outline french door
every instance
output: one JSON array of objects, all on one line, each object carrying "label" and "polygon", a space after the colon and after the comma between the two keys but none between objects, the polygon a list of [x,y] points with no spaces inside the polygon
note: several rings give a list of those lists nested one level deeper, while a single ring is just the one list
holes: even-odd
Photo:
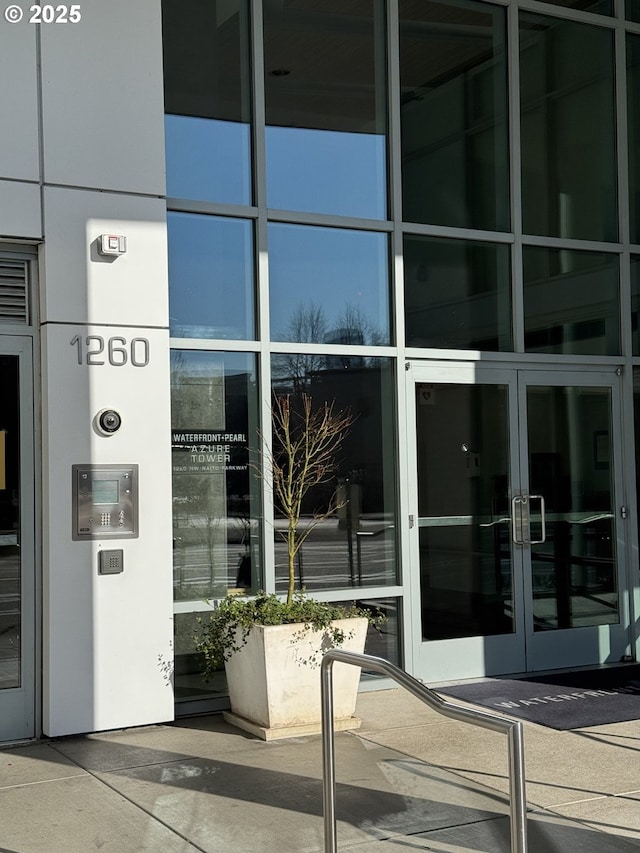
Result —
[{"label": "french door", "polygon": [[576,666],[619,660],[629,649],[629,617],[625,583],[625,530],[621,462],[619,378],[615,373],[491,368],[479,365],[414,365],[409,373],[410,429],[415,432],[413,470],[417,471],[413,489],[411,538],[412,564],[418,568],[420,594],[413,597],[417,640],[415,669],[422,678],[433,681]]},{"label": "french door", "polygon": [[31,340],[3,335],[0,339],[0,677],[0,741],[25,739],[35,736],[35,555],[33,405]]}]

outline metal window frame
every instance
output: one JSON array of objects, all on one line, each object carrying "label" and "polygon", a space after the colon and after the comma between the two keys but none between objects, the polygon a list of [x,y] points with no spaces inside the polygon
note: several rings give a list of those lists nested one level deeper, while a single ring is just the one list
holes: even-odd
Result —
[{"label": "metal window frame", "polygon": [[[326,344],[292,344],[270,341],[268,278],[267,225],[271,221],[388,232],[391,263],[391,323],[395,344],[383,347],[353,347],[353,354],[389,357],[395,361],[396,444],[394,452],[397,475],[398,527],[397,547],[398,585],[384,588],[384,594],[402,600],[404,663],[411,669],[414,632],[406,602],[418,591],[419,580],[410,570],[410,549],[403,529],[410,510],[411,473],[408,467],[407,441],[412,441],[412,424],[408,423],[404,364],[409,360],[446,359],[452,363],[472,360],[517,365],[529,363],[587,370],[617,365],[623,370],[624,396],[624,456],[633,461],[635,453],[632,366],[640,366],[640,357],[631,357],[629,260],[632,254],[640,254],[640,246],[630,243],[628,205],[628,172],[625,34],[640,34],[640,24],[624,19],[624,0],[615,0],[614,16],[606,16],[532,0],[477,0],[488,6],[506,9],[509,180],[511,231],[489,232],[403,222],[401,208],[400,71],[399,52],[399,0],[385,0],[386,13],[388,148],[388,220],[375,220],[267,209],[266,182],[263,21],[261,0],[250,0],[251,94],[254,204],[242,206],[167,198],[168,210],[239,217],[255,220],[256,310],[256,340],[240,341],[171,338],[171,347],[258,353],[261,424],[269,421],[270,355],[295,351],[331,355],[341,348]],[[552,238],[523,234],[522,213],[520,138],[519,17],[520,10],[612,30],[614,34],[615,88],[619,243],[610,243]],[[512,324],[514,351],[510,353],[485,353],[460,350],[427,350],[406,347],[404,331],[404,308],[402,239],[407,234],[483,240],[511,245],[512,283]],[[622,351],[621,357],[562,356],[524,353],[522,253],[524,245],[542,245],[552,248],[604,251],[620,255],[620,292]],[[263,563],[265,589],[275,590],[274,546],[265,532],[271,529],[273,514],[270,489],[263,483]],[[632,541],[637,541],[635,472],[632,465],[626,465],[629,512],[628,530]],[[382,589],[364,587],[352,590],[326,590],[318,598],[367,597],[383,593]],[[634,618],[640,613],[640,589],[636,588]],[[632,590],[631,572],[627,571],[628,585]]]}]

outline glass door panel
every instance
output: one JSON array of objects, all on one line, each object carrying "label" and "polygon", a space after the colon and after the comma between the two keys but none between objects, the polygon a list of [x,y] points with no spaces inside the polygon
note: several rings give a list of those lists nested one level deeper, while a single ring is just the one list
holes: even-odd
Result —
[{"label": "glass door panel", "polygon": [[442,384],[431,386],[418,383],[416,387],[416,413],[418,452],[418,472],[429,472],[418,480],[422,638],[426,640],[513,633],[514,629],[512,568],[508,517],[509,483],[508,388],[502,385],[470,385]]},{"label": "glass door panel", "polygon": [[0,356],[0,381],[3,391],[3,405],[0,414],[0,691],[21,687],[21,613],[22,603],[19,516],[20,488],[19,468],[20,448],[19,444],[18,373],[17,357]]},{"label": "glass door panel", "polygon": [[[524,645],[514,603],[522,597],[521,570],[515,571],[521,557],[512,547],[510,507],[513,477],[517,464],[512,437],[517,433],[516,390],[513,374],[501,378],[478,367],[456,368],[418,368],[411,400],[416,433],[416,457],[417,557],[419,564],[420,595],[413,597],[415,616],[420,626],[420,655],[424,655],[427,676],[431,681],[469,677],[476,674],[514,671],[524,667]],[[420,372],[424,371],[425,381],[420,381]]]},{"label": "glass door panel", "polygon": [[[529,493],[543,495],[545,536],[525,549],[525,564],[529,562],[530,594],[525,601],[529,634],[527,645],[529,668],[534,669],[620,660],[628,641],[620,593],[619,567],[622,563],[623,536],[617,521],[621,476],[618,446],[613,426],[621,421],[614,413],[618,406],[617,376],[609,375],[581,377],[557,375],[552,385],[547,374],[521,375],[521,398],[524,402],[523,415],[526,419],[526,446],[522,448]],[[534,504],[531,512],[540,514],[540,508]]]},{"label": "glass door panel", "polygon": [[16,740],[35,736],[34,684],[34,577],[33,456],[32,423],[27,414],[31,411],[30,354],[27,343],[24,351],[10,353],[6,350],[20,350],[23,345],[16,341],[2,346],[0,357],[0,389],[2,393],[2,405],[0,409],[0,741]]},{"label": "glass door panel", "polygon": [[611,460],[610,433],[611,389],[590,388],[528,386],[527,393],[530,491],[545,495],[546,511],[546,541],[532,546],[531,555],[533,578],[533,613],[534,631],[552,630],[618,622],[617,580],[615,574],[615,522]]}]

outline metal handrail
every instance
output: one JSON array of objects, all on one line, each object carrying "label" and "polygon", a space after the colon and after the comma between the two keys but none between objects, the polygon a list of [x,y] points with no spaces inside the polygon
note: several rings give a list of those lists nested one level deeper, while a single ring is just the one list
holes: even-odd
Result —
[{"label": "metal handrail", "polygon": [[361,667],[388,676],[434,710],[450,718],[506,734],[508,738],[510,796],[511,853],[527,853],[527,829],[523,729],[521,722],[503,717],[493,713],[455,704],[442,699],[433,691],[399,668],[382,658],[331,648],[324,655],[321,665],[321,699],[323,751],[323,800],[325,853],[337,853],[337,832],[335,808],[336,795],[333,702],[333,662],[338,662]]}]

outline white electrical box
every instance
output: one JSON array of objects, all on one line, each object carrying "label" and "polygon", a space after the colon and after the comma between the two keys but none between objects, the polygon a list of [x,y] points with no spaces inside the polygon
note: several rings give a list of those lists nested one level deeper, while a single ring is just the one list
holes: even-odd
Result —
[{"label": "white electrical box", "polygon": [[98,250],[100,254],[107,256],[119,256],[126,253],[126,237],[122,235],[108,234],[102,234],[98,239]]}]

